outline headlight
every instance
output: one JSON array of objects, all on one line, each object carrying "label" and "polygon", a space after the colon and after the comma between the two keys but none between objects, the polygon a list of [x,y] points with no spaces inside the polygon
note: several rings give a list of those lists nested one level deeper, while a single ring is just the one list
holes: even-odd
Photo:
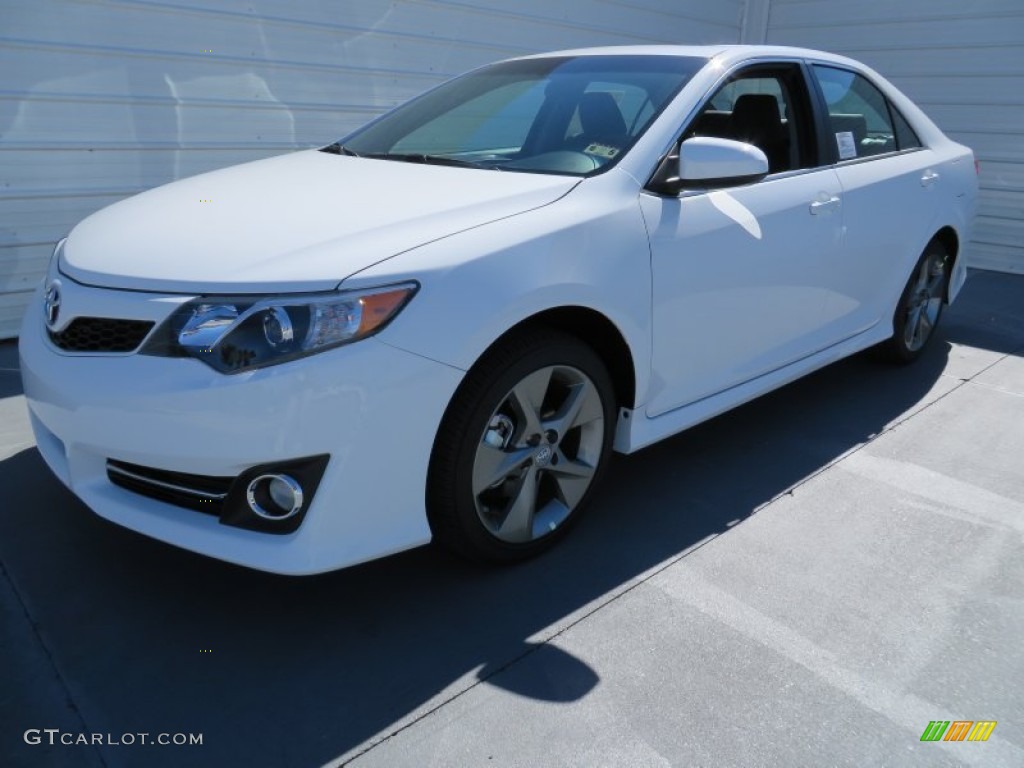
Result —
[{"label": "headlight", "polygon": [[156,331],[141,352],[145,354],[196,357],[222,373],[234,373],[281,363],[365,338],[379,331],[396,316],[418,289],[417,283],[404,283],[374,289],[323,294],[255,299],[244,297],[205,297],[184,304]]}]

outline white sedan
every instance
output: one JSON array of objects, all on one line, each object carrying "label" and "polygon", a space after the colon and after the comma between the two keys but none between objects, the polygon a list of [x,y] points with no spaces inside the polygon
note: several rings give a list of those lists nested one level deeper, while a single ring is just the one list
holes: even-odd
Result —
[{"label": "white sedan", "polygon": [[816,51],[777,47],[712,46],[587,49],[514,59],[477,69],[400,106],[335,144],[180,180],[125,200],[84,219],[60,244],[25,319],[20,342],[24,387],[40,452],[55,474],[99,515],[166,542],[249,567],[293,575],[332,570],[436,540],[477,560],[510,561],[534,555],[564,535],[592,497],[612,452],[630,453],[862,349],[875,346],[898,362],[917,358],[965,280],[965,255],[977,193],[977,170],[971,151],[947,138],[924,113],[885,79],[856,61]]}]

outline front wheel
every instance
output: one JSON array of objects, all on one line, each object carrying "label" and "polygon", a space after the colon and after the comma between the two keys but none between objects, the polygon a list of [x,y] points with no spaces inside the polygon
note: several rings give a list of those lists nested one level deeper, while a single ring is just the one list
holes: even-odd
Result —
[{"label": "front wheel", "polygon": [[533,556],[553,544],[584,509],[609,458],[614,430],[615,409],[614,390],[604,363],[594,352],[575,337],[556,331],[538,330],[514,334],[493,349],[471,370],[446,412],[435,443],[428,481],[428,512],[436,540],[470,558],[507,563]]},{"label": "front wheel", "polygon": [[948,252],[940,242],[934,240],[924,251],[906,285],[893,317],[894,336],[879,346],[884,356],[895,362],[910,363],[919,356],[933,336],[942,314],[948,278],[950,258]]}]

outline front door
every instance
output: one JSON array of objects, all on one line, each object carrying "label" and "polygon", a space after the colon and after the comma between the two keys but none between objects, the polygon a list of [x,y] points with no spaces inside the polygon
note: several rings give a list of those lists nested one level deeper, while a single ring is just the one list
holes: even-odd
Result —
[{"label": "front door", "polygon": [[842,194],[834,169],[819,166],[807,88],[800,65],[775,65],[742,70],[717,91],[681,136],[711,135],[748,141],[763,149],[770,162],[770,175],[758,183],[718,190],[682,193],[677,197],[642,193],[641,206],[650,236],[653,283],[653,388],[646,415],[653,417],[729,389],[819,351],[832,343],[824,327],[828,289],[839,251],[842,226]]}]

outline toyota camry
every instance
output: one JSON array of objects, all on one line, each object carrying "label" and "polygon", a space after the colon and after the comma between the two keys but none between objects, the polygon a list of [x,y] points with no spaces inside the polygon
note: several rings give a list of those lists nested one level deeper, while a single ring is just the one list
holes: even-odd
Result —
[{"label": "toyota camry", "polygon": [[441,85],[328,145],[182,179],[124,200],[85,218],[60,242],[24,320],[20,343],[24,388],[40,453],[58,478],[93,510],[109,520],[178,546],[257,569],[299,575],[338,568],[434,541],[477,560],[508,562],[535,555],[567,533],[591,500],[613,452],[630,453],[869,346],[898,363],[920,356],[962,285],[978,182],[973,152],[951,140],[910,100],[879,74],[853,60],[816,51],[778,47],[606,47],[525,57],[485,66]]}]

